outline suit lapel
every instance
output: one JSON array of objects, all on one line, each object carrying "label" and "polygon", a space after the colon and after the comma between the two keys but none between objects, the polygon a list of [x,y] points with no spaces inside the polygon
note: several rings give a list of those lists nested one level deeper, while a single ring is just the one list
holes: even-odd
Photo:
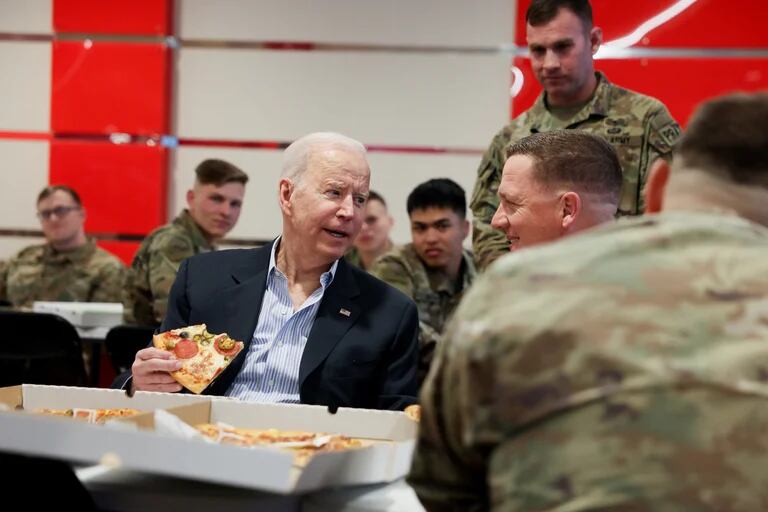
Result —
[{"label": "suit lapel", "polygon": [[342,257],[337,267],[336,274],[332,283],[325,292],[320,304],[301,359],[299,375],[299,385],[300,389],[307,376],[321,364],[348,330],[354,324],[360,313],[360,309],[352,300],[360,293],[353,274]]}]

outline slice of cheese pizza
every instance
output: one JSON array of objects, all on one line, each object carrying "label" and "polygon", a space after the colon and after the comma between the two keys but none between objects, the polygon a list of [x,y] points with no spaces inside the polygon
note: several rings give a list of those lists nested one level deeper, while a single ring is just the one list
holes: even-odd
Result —
[{"label": "slice of cheese pizza", "polygon": [[175,358],[181,361],[183,365],[181,369],[171,372],[171,376],[180,384],[194,393],[199,394],[229,365],[242,350],[244,346],[243,342],[234,340],[225,333],[219,334],[208,333],[205,323],[172,330],[158,334],[153,337],[153,344],[156,348],[172,352]]}]

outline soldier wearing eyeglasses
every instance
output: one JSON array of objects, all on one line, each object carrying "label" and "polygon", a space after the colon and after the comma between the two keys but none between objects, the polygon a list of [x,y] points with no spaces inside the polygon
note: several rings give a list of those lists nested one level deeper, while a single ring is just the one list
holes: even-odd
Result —
[{"label": "soldier wearing eyeglasses", "polygon": [[120,260],[110,253],[96,246],[95,240],[86,236],[84,230],[85,210],[76,191],[65,185],[55,185],[44,188],[37,197],[37,214],[47,243],[27,247],[10,260],[0,272],[0,299],[6,300],[16,307],[30,307],[34,301],[120,302],[126,269]]}]

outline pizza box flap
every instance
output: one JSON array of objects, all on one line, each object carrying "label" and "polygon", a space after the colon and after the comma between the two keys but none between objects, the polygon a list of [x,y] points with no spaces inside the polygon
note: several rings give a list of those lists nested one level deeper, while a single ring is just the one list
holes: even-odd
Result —
[{"label": "pizza box flap", "polygon": [[[125,390],[24,384],[19,386],[0,388],[0,402],[5,404],[12,408],[20,408],[31,410],[42,408],[66,409],[73,408],[130,408],[144,410],[162,409],[190,403],[208,401],[213,399],[208,396],[202,396],[190,394],[143,392],[136,392],[133,396],[129,396]],[[222,400],[226,398],[217,398]]]}]

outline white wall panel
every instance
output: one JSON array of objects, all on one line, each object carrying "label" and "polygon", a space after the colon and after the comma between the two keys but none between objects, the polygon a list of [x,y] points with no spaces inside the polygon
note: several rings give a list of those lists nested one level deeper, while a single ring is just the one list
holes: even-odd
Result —
[{"label": "white wall panel", "polygon": [[209,49],[181,49],[178,63],[177,129],[181,137],[271,140],[292,140],[312,131],[332,130],[342,132],[369,144],[468,147],[485,147],[492,136],[507,119],[509,100],[509,57],[504,55],[431,54],[350,52],[310,52]]},{"label": "white wall panel", "polygon": [[0,237],[0,260],[6,261],[14,256],[24,248],[33,245],[45,243],[44,237]]},{"label": "white wall panel", "polygon": [[19,34],[50,34],[52,31],[52,0],[0,0],[0,32]]},{"label": "white wall panel", "polygon": [[179,14],[178,34],[184,39],[201,39],[275,41],[304,41],[324,43],[446,46],[493,46],[512,42],[515,2],[508,0],[278,0],[255,2],[251,0],[182,0],[177,3]]},{"label": "white wall panel", "polygon": [[[250,177],[243,210],[238,224],[228,236],[234,238],[270,239],[281,231],[281,219],[277,203],[277,187],[282,161],[282,152],[270,150],[203,148],[180,147],[176,152],[173,165],[169,202],[170,208],[169,217],[175,216],[185,205],[185,193],[194,181],[194,167],[205,158],[223,158],[241,167]],[[433,177],[449,177],[465,188],[469,201],[480,157],[471,155],[429,154],[402,154],[371,152],[369,158],[372,170],[371,186],[384,196],[395,219],[393,238],[398,243],[407,242],[410,238],[409,224],[405,206],[407,196],[416,185]]]},{"label": "white wall panel", "polygon": [[36,207],[35,203],[37,195],[48,183],[48,156],[49,146],[47,141],[32,141],[0,140],[0,153],[3,159],[2,171],[0,171],[0,229],[39,229],[40,225],[36,217]]},{"label": "white wall panel", "polygon": [[51,44],[46,42],[0,41],[0,114],[0,130],[19,131],[49,131],[49,122],[51,68]]}]

